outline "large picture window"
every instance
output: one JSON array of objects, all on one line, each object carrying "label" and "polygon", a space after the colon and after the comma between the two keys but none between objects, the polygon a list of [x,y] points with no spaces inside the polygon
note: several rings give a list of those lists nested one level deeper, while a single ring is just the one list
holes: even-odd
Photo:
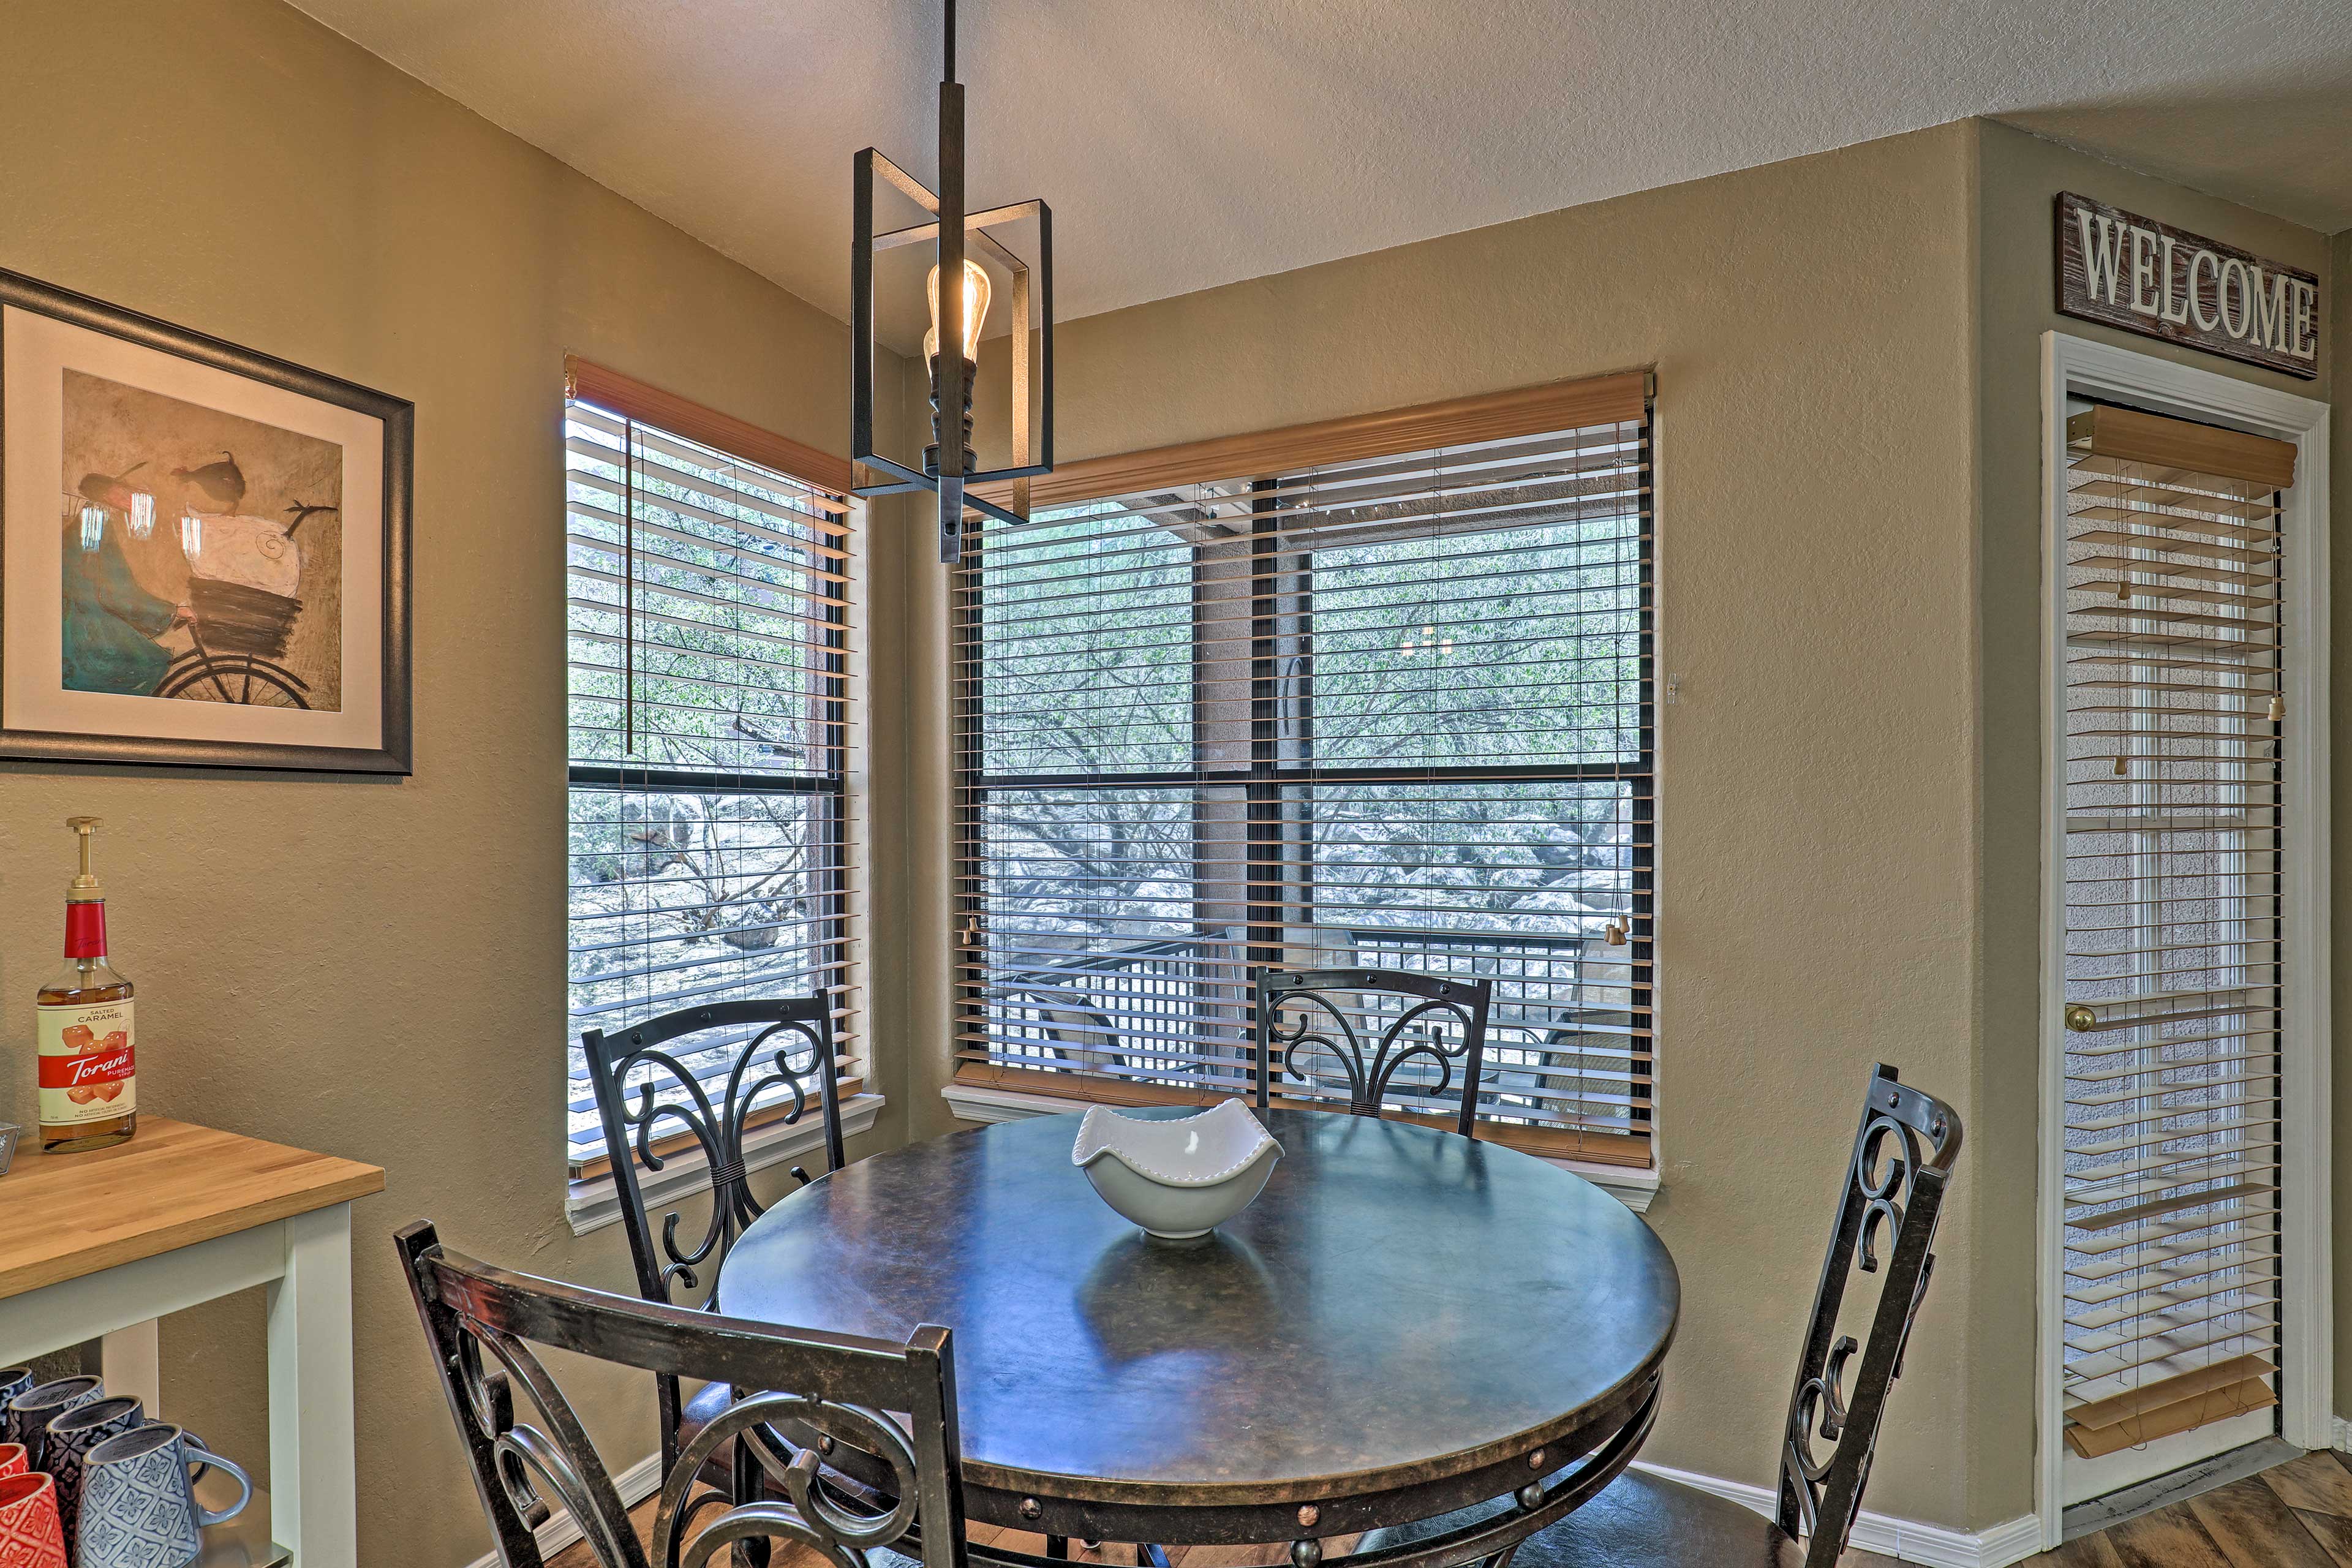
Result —
[{"label": "large picture window", "polygon": [[[1254,967],[1384,967],[1495,979],[1496,990],[1478,1108],[1493,1136],[1548,1152],[1633,1165],[1649,1162],[1653,781],[1648,423],[1639,393],[1619,417],[1223,477],[1185,478],[1040,509],[1028,525],[984,529],[959,591],[959,1074],[966,1082],[1118,1101],[1183,1101],[1251,1092],[1250,982]],[[1392,1096],[1406,1115],[1438,1109],[1406,1086]],[[1277,1084],[1276,1093],[1317,1099],[1315,1085]]]},{"label": "large picture window", "polygon": [[[577,1036],[703,1002],[832,992],[836,1039],[847,1052],[855,1042],[845,767],[849,728],[849,525],[841,498],[794,477],[582,397],[566,402],[569,721],[569,1153],[576,1174],[605,1152]],[[731,1064],[733,1041],[714,1034],[698,1059],[717,1073]]]}]

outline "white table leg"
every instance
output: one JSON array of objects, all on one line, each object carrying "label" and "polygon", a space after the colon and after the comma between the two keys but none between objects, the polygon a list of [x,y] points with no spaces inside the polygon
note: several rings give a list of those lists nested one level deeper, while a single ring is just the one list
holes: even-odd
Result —
[{"label": "white table leg", "polygon": [[101,1336],[101,1371],[110,1395],[135,1395],[141,1399],[148,1420],[163,1420],[160,1399],[160,1336],[158,1321],[152,1319]]},{"label": "white table leg", "polygon": [[356,1479],[349,1204],[341,1204],[284,1220],[285,1276],[268,1288],[268,1318],[272,1536],[293,1552],[295,1568],[352,1568],[356,1561]]}]

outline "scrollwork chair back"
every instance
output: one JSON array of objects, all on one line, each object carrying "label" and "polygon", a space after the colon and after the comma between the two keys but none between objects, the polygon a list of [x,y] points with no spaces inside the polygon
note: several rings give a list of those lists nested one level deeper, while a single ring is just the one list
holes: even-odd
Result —
[{"label": "scrollwork chair back", "polygon": [[[1350,1113],[1377,1118],[1396,1086],[1397,1072],[1412,1063],[1423,1078],[1433,1071],[1437,1083],[1413,1091],[1438,1100],[1458,1088],[1457,1132],[1474,1137],[1492,980],[1431,976],[1400,971],[1345,969],[1281,972],[1261,968],[1255,976],[1256,1106],[1266,1110],[1276,1081],[1313,1082],[1310,1067],[1327,1061],[1346,1082]],[[1379,998],[1393,998],[1397,1004],[1393,1016],[1381,1006]]]},{"label": "scrollwork chair back", "polygon": [[[828,1173],[845,1163],[827,992],[805,997],[716,1003],[677,1011],[612,1032],[589,1030],[581,1037],[641,1295],[653,1302],[707,1301],[735,1239],[765,1208],[751,1191],[744,1140],[759,1112],[772,1112],[758,1123],[796,1124],[813,1109],[821,1117]],[[656,1229],[643,1191],[644,1174],[662,1172],[668,1160],[698,1153],[707,1162],[709,1213],[698,1234],[681,1241],[682,1209],[670,1208]],[[724,1073],[695,1073],[684,1059],[711,1047],[679,1049],[676,1043],[703,1033],[750,1030],[724,1061]],[[682,1412],[677,1379],[665,1374],[656,1380],[664,1460],[676,1458]],[[680,1138],[692,1142],[664,1155],[659,1145]],[[791,1172],[804,1185],[812,1177],[797,1164]]]},{"label": "scrollwork chair back", "polygon": [[[602,1568],[698,1568],[735,1542],[786,1542],[814,1551],[835,1568],[869,1568],[868,1552],[897,1546],[929,1568],[967,1568],[950,1337],[946,1328],[921,1326],[904,1344],[789,1329],[621,1297],[508,1271],[447,1250],[426,1221],[399,1231],[394,1241],[505,1568],[543,1568],[534,1531],[559,1508],[570,1513]],[[665,1468],[649,1547],[641,1543],[607,1468],[538,1351],[549,1348],[663,1375],[709,1380],[747,1391]],[[771,1435],[779,1421],[856,1446],[892,1473],[887,1494],[836,1484],[811,1449],[793,1450]],[[721,1443],[741,1436],[767,1481],[758,1500],[740,1505],[707,1484],[706,1462]]]},{"label": "scrollwork chair back", "polygon": [[[1946,1189],[1961,1147],[1963,1125],[1951,1106],[1899,1082],[1895,1068],[1881,1064],[1872,1073],[1859,1128],[1844,1173],[1836,1223],[1809,1323],[1781,1444],[1776,1521],[1790,1537],[1809,1537],[1805,1568],[1829,1568],[1837,1562],[1860,1507],[1889,1389],[1902,1372],[1905,1350],[1934,1270],[1932,1245]],[[1884,1276],[1864,1347],[1836,1331],[1850,1275],[1856,1269]],[[1851,1394],[1845,1386],[1849,1366],[1856,1367]]]}]

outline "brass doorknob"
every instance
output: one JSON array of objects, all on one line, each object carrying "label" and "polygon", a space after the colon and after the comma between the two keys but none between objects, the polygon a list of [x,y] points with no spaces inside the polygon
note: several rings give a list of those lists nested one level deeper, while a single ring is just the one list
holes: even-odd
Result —
[{"label": "brass doorknob", "polygon": [[2098,1021],[2095,1010],[2087,1005],[2074,1004],[2067,1006],[2063,1013],[2063,1025],[2069,1031],[2083,1032],[2095,1028]]}]

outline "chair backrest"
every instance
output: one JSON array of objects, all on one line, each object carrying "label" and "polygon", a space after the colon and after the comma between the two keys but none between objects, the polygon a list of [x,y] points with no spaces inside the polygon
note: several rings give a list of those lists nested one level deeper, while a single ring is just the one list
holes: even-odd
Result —
[{"label": "chair backrest", "polygon": [[[899,1542],[928,1568],[967,1568],[950,1338],[948,1329],[923,1325],[904,1344],[790,1329],[642,1301],[510,1272],[446,1250],[426,1222],[399,1231],[394,1242],[505,1568],[543,1568],[534,1531],[558,1507],[571,1513],[602,1568],[696,1568],[736,1541],[791,1541],[837,1564],[858,1563],[862,1549]],[[604,1463],[537,1350],[548,1347],[673,1378],[690,1375],[742,1392],[666,1469],[649,1547],[641,1543]],[[786,1421],[869,1455],[892,1476],[887,1491],[844,1488],[822,1472],[815,1449],[789,1450],[772,1426]],[[748,1507],[696,1483],[711,1454],[736,1438],[738,1489]],[[750,1483],[761,1471],[771,1482],[765,1501]],[[530,1405],[518,1420],[517,1394]]]},{"label": "chair backrest", "polygon": [[1440,1100],[1458,1082],[1460,1098],[1455,1131],[1473,1137],[1493,981],[1371,969],[1339,969],[1286,972],[1261,969],[1255,973],[1255,1104],[1265,1110],[1278,1074],[1299,1082],[1317,1081],[1312,1068],[1328,1060],[1346,1084],[1351,1114],[1378,1117],[1401,1067],[1417,1062],[1419,1074],[1435,1073],[1434,1086],[1412,1085],[1415,1094]]},{"label": "chair backrest", "polygon": [[[807,997],[713,1003],[677,1011],[612,1032],[589,1030],[581,1037],[641,1297],[671,1305],[682,1290],[695,1302],[707,1301],[735,1239],[765,1208],[752,1194],[743,1145],[753,1126],[798,1123],[814,1105],[821,1120],[829,1173],[845,1163],[830,1022],[830,996],[822,990]],[[710,1212],[698,1236],[680,1241],[681,1209],[668,1209],[656,1230],[643,1192],[644,1172],[659,1173],[669,1159],[697,1152],[706,1161],[708,1181],[674,1195],[682,1199],[708,1190]],[[663,1376],[656,1381],[665,1460],[675,1458],[681,1397],[676,1378]],[[708,1033],[723,1037],[709,1046],[679,1048],[677,1043]],[[809,1175],[796,1165],[792,1173],[805,1184]]]},{"label": "chair backrest", "polygon": [[[1860,1509],[1889,1388],[1901,1373],[1906,1343],[1933,1273],[1932,1244],[1947,1186],[1963,1142],[1961,1120],[1948,1104],[1899,1083],[1895,1069],[1881,1063],[1871,1074],[1858,1132],[1845,1164],[1833,1234],[1820,1281],[1790,1405],[1780,1461],[1777,1521],[1789,1535],[1809,1537],[1804,1568],[1833,1568]],[[1847,1284],[1853,1268],[1884,1275],[1865,1347],[1835,1331]],[[1859,1349],[1861,1358],[1851,1394],[1845,1389],[1847,1367]],[[1831,1446],[1823,1458],[1814,1447],[1815,1436]]]}]

